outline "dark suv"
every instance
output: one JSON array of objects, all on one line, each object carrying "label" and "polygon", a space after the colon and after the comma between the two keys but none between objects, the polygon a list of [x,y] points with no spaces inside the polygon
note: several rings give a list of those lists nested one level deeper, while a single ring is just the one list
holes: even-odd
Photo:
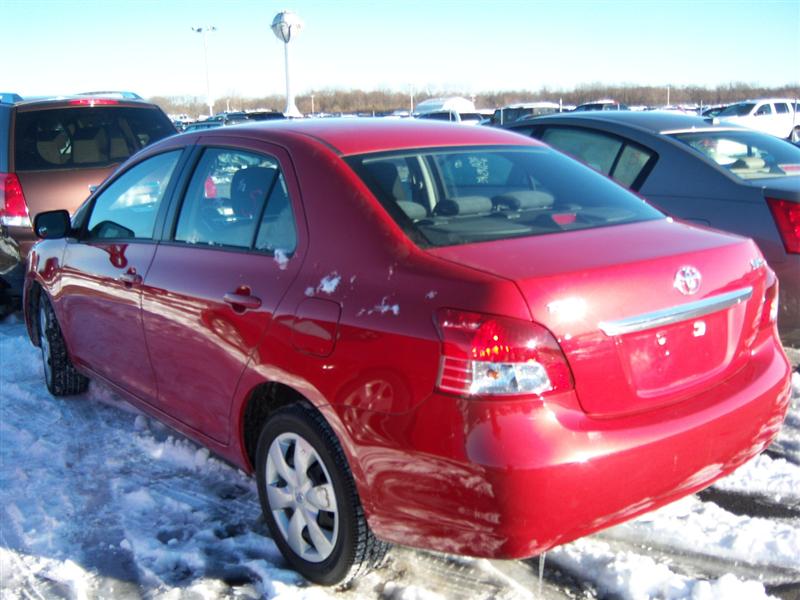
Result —
[{"label": "dark suv", "polygon": [[85,95],[29,100],[21,99],[17,94],[3,94],[0,98],[0,315],[18,305],[24,272],[24,259],[35,240],[31,225],[36,214],[43,211],[62,208],[72,213],[90,193],[90,188],[99,184],[121,163],[141,148],[177,132],[159,106],[119,94],[103,93],[95,96]]}]

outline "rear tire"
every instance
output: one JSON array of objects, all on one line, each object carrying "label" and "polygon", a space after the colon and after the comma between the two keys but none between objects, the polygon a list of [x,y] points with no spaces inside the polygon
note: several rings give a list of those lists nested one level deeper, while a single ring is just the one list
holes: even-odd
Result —
[{"label": "rear tire", "polygon": [[292,405],[277,410],[267,420],[260,434],[257,451],[257,486],[264,515],[274,541],[290,565],[308,580],[321,585],[344,584],[380,566],[390,545],[375,538],[368,526],[347,461],[335,435],[321,415],[312,409],[299,405]]},{"label": "rear tire", "polygon": [[89,380],[77,371],[69,358],[61,330],[49,300],[43,291],[39,295],[38,325],[39,343],[42,353],[46,384],[50,393],[54,396],[76,395],[85,392],[88,386]]}]

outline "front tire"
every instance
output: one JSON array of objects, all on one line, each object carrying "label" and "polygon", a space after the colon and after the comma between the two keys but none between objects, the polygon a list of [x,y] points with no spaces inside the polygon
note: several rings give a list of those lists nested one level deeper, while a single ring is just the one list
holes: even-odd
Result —
[{"label": "front tire", "polygon": [[41,349],[46,383],[49,392],[54,396],[76,395],[85,392],[90,381],[76,370],[68,355],[62,333],[51,304],[45,293],[41,292],[39,296],[38,328],[39,338],[39,345]]},{"label": "front tire", "polygon": [[800,141],[800,126],[795,126],[789,136],[789,141],[796,144]]},{"label": "front tire", "polygon": [[380,565],[388,549],[388,544],[377,540],[369,530],[345,456],[333,432],[319,413],[300,405],[292,405],[278,410],[268,418],[260,434],[257,452],[257,485],[262,509],[273,539],[290,565],[308,580],[321,585],[344,584]]}]

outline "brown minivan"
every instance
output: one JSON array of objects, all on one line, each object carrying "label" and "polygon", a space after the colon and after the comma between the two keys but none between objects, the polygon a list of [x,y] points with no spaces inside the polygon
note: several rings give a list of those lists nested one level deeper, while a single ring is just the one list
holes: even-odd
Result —
[{"label": "brown minivan", "polygon": [[16,95],[4,94],[0,96],[0,315],[18,306],[24,273],[24,262],[30,247],[35,240],[31,225],[36,214],[45,210],[65,209],[72,213],[88,197],[91,187],[98,185],[120,164],[141,148],[177,132],[170,120],[158,106],[142,100],[134,94],[101,92],[95,95],[78,95],[25,100]]}]

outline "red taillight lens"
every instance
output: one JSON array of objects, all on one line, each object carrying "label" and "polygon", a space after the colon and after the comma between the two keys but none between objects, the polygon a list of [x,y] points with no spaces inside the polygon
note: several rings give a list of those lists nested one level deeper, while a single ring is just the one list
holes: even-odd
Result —
[{"label": "red taillight lens", "polygon": [[440,390],[465,395],[527,395],[570,390],[573,386],[571,372],[558,343],[544,327],[531,322],[491,315],[442,308],[436,315],[436,323],[442,342],[442,358],[437,386]]},{"label": "red taillight lens", "polygon": [[30,226],[31,224],[28,209],[20,182],[15,174],[0,173],[0,224],[8,226]]},{"label": "red taillight lens", "polygon": [[800,203],[786,200],[771,198],[766,198],[767,202],[769,206],[787,252],[794,254],[800,254]]},{"label": "red taillight lens", "polygon": [[67,103],[70,105],[86,105],[90,106],[109,105],[114,105],[119,104],[119,101],[117,100],[106,98],[84,98],[80,99],[71,100]]}]

